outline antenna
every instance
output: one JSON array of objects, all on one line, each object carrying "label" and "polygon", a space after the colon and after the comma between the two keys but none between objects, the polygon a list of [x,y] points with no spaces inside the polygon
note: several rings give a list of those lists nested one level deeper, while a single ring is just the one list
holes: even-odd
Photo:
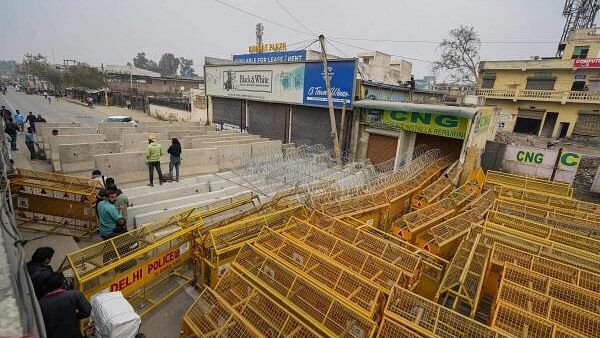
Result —
[{"label": "antenna", "polygon": [[262,45],[262,41],[264,31],[264,27],[263,24],[259,22],[259,23],[256,24],[256,44],[260,46]]},{"label": "antenna", "polygon": [[565,4],[563,10],[563,15],[566,19],[565,25],[562,34],[559,44],[556,56],[560,58],[565,48],[567,39],[570,37],[571,33],[580,28],[590,28],[594,26],[595,17],[600,7],[598,0],[565,0]]}]

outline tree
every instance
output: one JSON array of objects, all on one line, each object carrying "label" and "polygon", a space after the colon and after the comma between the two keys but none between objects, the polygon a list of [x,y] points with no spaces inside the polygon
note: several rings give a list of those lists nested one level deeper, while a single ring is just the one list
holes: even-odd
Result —
[{"label": "tree", "polygon": [[434,62],[433,69],[436,71],[441,70],[446,71],[452,83],[476,85],[478,75],[478,68],[480,57],[479,51],[481,46],[481,42],[479,36],[474,27],[461,25],[460,27],[453,29],[449,32],[449,38],[443,40],[439,45],[441,52],[440,60]]},{"label": "tree", "polygon": [[171,76],[176,74],[179,66],[179,58],[177,58],[171,53],[164,53],[161,58],[158,64],[159,70],[161,76]]},{"label": "tree", "polygon": [[183,57],[179,57],[179,74],[183,77],[192,77],[196,75],[193,66],[194,63],[192,59],[187,59]]},{"label": "tree", "polygon": [[17,66],[16,72],[24,76],[34,76],[41,80],[44,80],[51,84],[56,88],[62,88],[62,76],[61,72],[47,62],[47,58],[41,54],[34,55],[32,54],[25,54],[22,63]]},{"label": "tree", "polygon": [[78,64],[80,65],[71,66],[66,69],[63,75],[63,81],[65,86],[70,87],[80,87],[90,89],[98,89],[104,86],[104,75],[98,68],[90,66],[86,64]]},{"label": "tree", "polygon": [[154,61],[150,59],[146,58],[145,52],[142,51],[137,53],[136,57],[133,58],[133,64],[135,67],[147,70],[152,71],[158,72],[159,70],[158,64]]}]

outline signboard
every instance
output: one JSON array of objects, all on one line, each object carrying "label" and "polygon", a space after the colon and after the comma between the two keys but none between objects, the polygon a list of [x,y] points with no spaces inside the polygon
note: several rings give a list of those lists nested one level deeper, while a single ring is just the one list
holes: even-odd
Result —
[{"label": "signboard", "polygon": [[462,139],[466,137],[468,123],[468,119],[460,117],[430,113],[399,111],[384,111],[382,122],[388,126],[401,129],[412,132]]},{"label": "signboard", "polygon": [[237,55],[233,55],[233,61],[244,63],[270,63],[293,62],[300,62],[306,60],[306,50],[299,50],[297,51],[268,52],[263,53],[243,54]]},{"label": "signboard", "polygon": [[116,276],[101,292],[107,292],[120,291],[126,296],[132,292],[152,281],[160,275],[168,272],[189,258],[189,242],[186,242],[181,245],[171,248],[164,252],[160,253],[145,261]]},{"label": "signboard", "polygon": [[[205,66],[205,74],[206,92],[208,96],[226,97],[262,101],[318,106],[327,106],[327,95],[323,73],[323,65],[319,62],[309,62],[305,63],[267,64],[245,64],[210,66]],[[344,102],[349,109],[353,100],[354,92],[356,65],[356,59],[349,60],[333,60],[328,63],[330,75],[333,102],[335,107],[341,108]]]},{"label": "signboard", "polygon": [[600,68],[600,58],[591,58],[589,59],[575,59],[573,62],[573,67],[576,68],[593,68],[595,69]]},{"label": "signboard", "polygon": [[253,45],[249,46],[249,52],[252,53],[270,52],[275,51],[283,51],[287,50],[287,46],[286,42],[278,42],[276,43],[272,43],[257,45]]},{"label": "signboard", "polygon": [[[558,150],[553,150],[515,146],[507,146],[504,155],[504,170],[510,173],[521,174],[529,176],[547,179],[551,178],[554,171],[554,180],[562,182],[571,183],[575,177],[581,157],[581,155],[572,151],[564,150],[561,154],[557,165]],[[556,171],[554,168],[557,163]]]}]

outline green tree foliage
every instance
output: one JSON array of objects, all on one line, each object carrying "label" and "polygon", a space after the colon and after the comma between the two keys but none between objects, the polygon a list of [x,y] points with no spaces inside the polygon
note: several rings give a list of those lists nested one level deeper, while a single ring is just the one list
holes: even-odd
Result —
[{"label": "green tree foliage", "polygon": [[169,53],[164,53],[161,58],[158,64],[161,76],[169,76],[176,75],[180,60],[173,55],[175,54]]},{"label": "green tree foliage", "polygon": [[98,68],[90,66],[86,64],[78,64],[80,65],[71,66],[64,72],[63,77],[63,83],[65,87],[79,87],[91,89],[101,89],[104,85],[104,75]]},{"label": "green tree foliage", "polygon": [[17,68],[17,73],[24,76],[34,76],[42,80],[48,81],[51,84],[56,88],[61,88],[62,80],[62,76],[61,72],[49,64],[46,57],[41,54],[33,55],[35,54],[25,54],[22,63]]},{"label": "green tree foliage", "polygon": [[151,71],[158,72],[159,72],[159,68],[158,64],[154,61],[150,59],[147,58],[145,52],[142,51],[137,53],[136,57],[133,58],[133,64],[135,67]]},{"label": "green tree foliage", "polygon": [[193,66],[194,63],[192,59],[187,59],[183,57],[179,57],[179,74],[183,77],[192,77],[196,75]]}]

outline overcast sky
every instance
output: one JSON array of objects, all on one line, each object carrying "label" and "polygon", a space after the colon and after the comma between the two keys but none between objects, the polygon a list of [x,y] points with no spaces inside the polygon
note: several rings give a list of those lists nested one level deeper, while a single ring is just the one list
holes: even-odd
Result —
[{"label": "overcast sky", "polygon": [[[0,0],[0,59],[14,59],[20,61],[25,52],[46,54],[50,61],[62,63],[62,59],[75,59],[95,65],[103,64],[126,64],[141,50],[157,61],[162,53],[167,52],[193,59],[197,70],[201,71],[204,56],[229,57],[233,54],[246,52],[248,45],[255,43],[255,26],[260,20],[220,4],[214,0],[103,0],[99,1],[77,0]],[[331,38],[350,38],[439,41],[453,28],[461,24],[473,25],[479,31],[482,41],[517,41],[558,42],[564,23],[562,13],[564,0],[336,0],[278,0],[313,33],[322,33]],[[355,56],[359,49],[342,45],[341,41],[363,48],[380,50],[392,54],[428,60],[436,59],[436,45],[431,43],[403,43],[345,40],[338,40],[334,44],[348,56]],[[483,43],[481,59],[504,59],[527,58],[534,55],[551,56],[555,53],[556,43],[496,44]],[[268,19],[302,31],[307,31],[289,16],[275,0],[221,0]],[[313,38],[310,33],[304,34],[263,21],[265,28],[263,42],[284,41],[296,48],[306,47],[310,42],[299,43]],[[428,62],[413,61],[413,71],[418,78],[430,73],[431,66]],[[342,54],[328,45],[328,52]]]}]

